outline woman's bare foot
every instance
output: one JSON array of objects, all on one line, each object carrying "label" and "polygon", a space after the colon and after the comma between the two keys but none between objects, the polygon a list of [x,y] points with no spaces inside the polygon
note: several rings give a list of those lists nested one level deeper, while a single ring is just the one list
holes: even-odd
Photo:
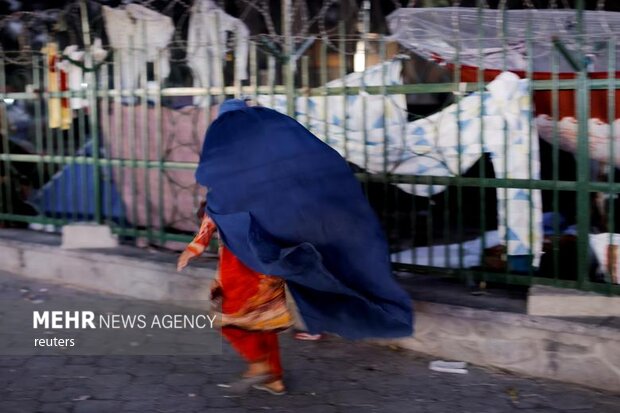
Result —
[{"label": "woman's bare foot", "polygon": [[286,388],[282,380],[276,380],[271,382],[253,386],[255,389],[268,392],[270,394],[278,396],[286,394]]},{"label": "woman's bare foot", "polygon": [[277,393],[280,393],[285,391],[286,389],[284,384],[282,380],[277,380],[272,382],[263,384],[263,386]]},{"label": "woman's bare foot", "polygon": [[268,363],[264,362],[257,362],[255,363],[250,363],[248,369],[243,375],[243,377],[247,378],[248,377],[252,377],[269,374],[269,370],[270,370]]}]

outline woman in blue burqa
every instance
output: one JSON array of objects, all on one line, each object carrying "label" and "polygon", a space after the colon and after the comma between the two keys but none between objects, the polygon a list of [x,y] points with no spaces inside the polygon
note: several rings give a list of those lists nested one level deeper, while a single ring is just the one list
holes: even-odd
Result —
[{"label": "woman in blue burqa", "polygon": [[[221,105],[218,118],[210,125],[205,137],[195,180],[208,189],[208,201],[205,215],[218,232],[223,251],[234,258],[236,264],[231,266],[220,260],[228,268],[248,268],[244,279],[283,280],[267,284],[282,289],[285,282],[309,333],[330,332],[349,339],[378,338],[394,338],[412,335],[413,326],[412,302],[409,296],[396,282],[391,271],[388,246],[380,224],[347,162],[335,151],[290,117],[264,107],[248,107],[242,100],[228,100]],[[224,307],[237,299],[238,286],[226,292],[226,284],[222,278]],[[230,319],[226,336],[243,357],[242,345],[229,337],[235,323]],[[244,342],[251,342],[247,324],[239,324],[237,337],[246,328]],[[196,252],[186,251],[180,262],[181,269]],[[220,277],[236,278],[234,271],[220,272]],[[263,303],[281,295],[277,292],[271,291]],[[252,316],[263,325],[270,324],[265,317]],[[245,357],[251,365],[246,376],[252,376],[253,361]],[[255,313],[270,306],[253,306]],[[274,372],[274,377],[281,379],[281,372]],[[265,371],[254,370],[257,375],[264,375]],[[266,370],[271,363],[262,363]],[[283,317],[279,311],[274,317]],[[268,373],[264,382],[269,383]],[[255,285],[267,285],[261,281]]]}]

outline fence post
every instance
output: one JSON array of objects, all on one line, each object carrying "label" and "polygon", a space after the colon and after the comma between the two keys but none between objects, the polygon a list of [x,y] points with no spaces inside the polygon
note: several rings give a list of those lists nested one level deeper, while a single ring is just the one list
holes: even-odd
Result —
[{"label": "fence post", "polygon": [[[588,141],[589,95],[589,86],[587,72],[587,65],[582,64],[578,73],[577,92],[577,101],[578,141],[577,147],[578,151],[577,174],[577,218],[578,242],[577,246],[578,258],[577,274],[579,290],[585,288],[586,279],[589,275],[589,265],[590,261],[589,250],[590,215],[590,194],[589,190],[590,172],[590,165]],[[583,17],[584,7],[584,0],[576,0],[579,53],[580,59],[583,55],[584,29]]]},{"label": "fence post", "polygon": [[295,62],[293,58],[293,52],[292,23],[292,7],[291,0],[282,0],[282,31],[284,38],[285,61],[284,66],[285,74],[284,72],[287,100],[287,114],[290,116],[294,116],[295,111],[294,74],[294,66]]},{"label": "fence post", "polygon": [[[96,91],[97,87],[97,79],[95,71],[89,73],[85,71],[85,78],[87,85],[87,89],[90,112],[89,113],[89,131],[91,136],[92,148],[93,167],[94,209],[94,221],[101,224],[102,218],[101,208],[100,161],[100,155],[98,123],[98,112]],[[85,69],[94,68],[91,52],[90,28],[88,18],[88,7],[87,0],[80,0],[80,6],[81,24],[85,51],[84,58]]]}]

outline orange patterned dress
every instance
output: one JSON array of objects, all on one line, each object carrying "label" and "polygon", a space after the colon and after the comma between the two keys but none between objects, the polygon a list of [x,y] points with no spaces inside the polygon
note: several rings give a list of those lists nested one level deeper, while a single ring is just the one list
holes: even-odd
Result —
[{"label": "orange patterned dress", "polygon": [[[211,291],[214,298],[221,298],[221,325],[252,331],[277,331],[292,327],[293,319],[287,305],[284,279],[259,273],[245,266],[230,250],[220,243],[218,276],[214,281]],[[194,257],[202,254],[209,244],[217,228],[212,219],[206,213],[203,217],[200,230],[192,242],[185,248]]]}]

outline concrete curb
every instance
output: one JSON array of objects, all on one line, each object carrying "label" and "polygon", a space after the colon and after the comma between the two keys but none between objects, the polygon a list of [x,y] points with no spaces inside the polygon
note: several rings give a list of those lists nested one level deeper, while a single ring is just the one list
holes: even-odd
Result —
[{"label": "concrete curb", "polygon": [[21,276],[65,284],[85,289],[148,300],[195,301],[208,299],[210,282],[216,276],[216,258],[198,261],[178,274],[175,267],[176,255],[159,251],[155,253],[131,247],[124,247],[94,250],[69,250],[60,248],[60,237],[48,234],[33,234],[27,231],[3,230],[0,234],[0,261],[4,270]]},{"label": "concrete curb", "polygon": [[[476,309],[458,306],[417,301],[416,306],[416,336],[398,340],[374,341],[379,344],[397,346],[444,359],[464,361],[478,365],[497,368],[525,375],[563,381],[616,392],[620,391],[620,330],[611,328],[539,316]],[[154,253],[131,247],[125,247],[100,250],[61,250],[59,236],[15,230],[1,230],[0,235],[0,260],[3,270],[26,277],[66,284],[80,288],[150,300],[204,300],[208,298],[210,280],[214,278],[216,271],[215,256],[197,263],[180,274],[175,271],[176,254],[161,252]]]},{"label": "concrete curb", "polygon": [[443,304],[416,302],[416,336],[393,341],[382,341],[381,344],[394,345],[447,360],[465,361],[476,365],[502,369],[511,372],[530,376],[562,381],[620,393],[620,330],[611,328],[552,318],[467,308]]},{"label": "concrete curb", "polygon": [[528,314],[534,315],[562,317],[570,316],[595,317],[620,317],[620,296],[606,296],[590,292],[568,289],[564,289],[545,286],[535,286],[530,289],[530,293],[528,299]]}]

